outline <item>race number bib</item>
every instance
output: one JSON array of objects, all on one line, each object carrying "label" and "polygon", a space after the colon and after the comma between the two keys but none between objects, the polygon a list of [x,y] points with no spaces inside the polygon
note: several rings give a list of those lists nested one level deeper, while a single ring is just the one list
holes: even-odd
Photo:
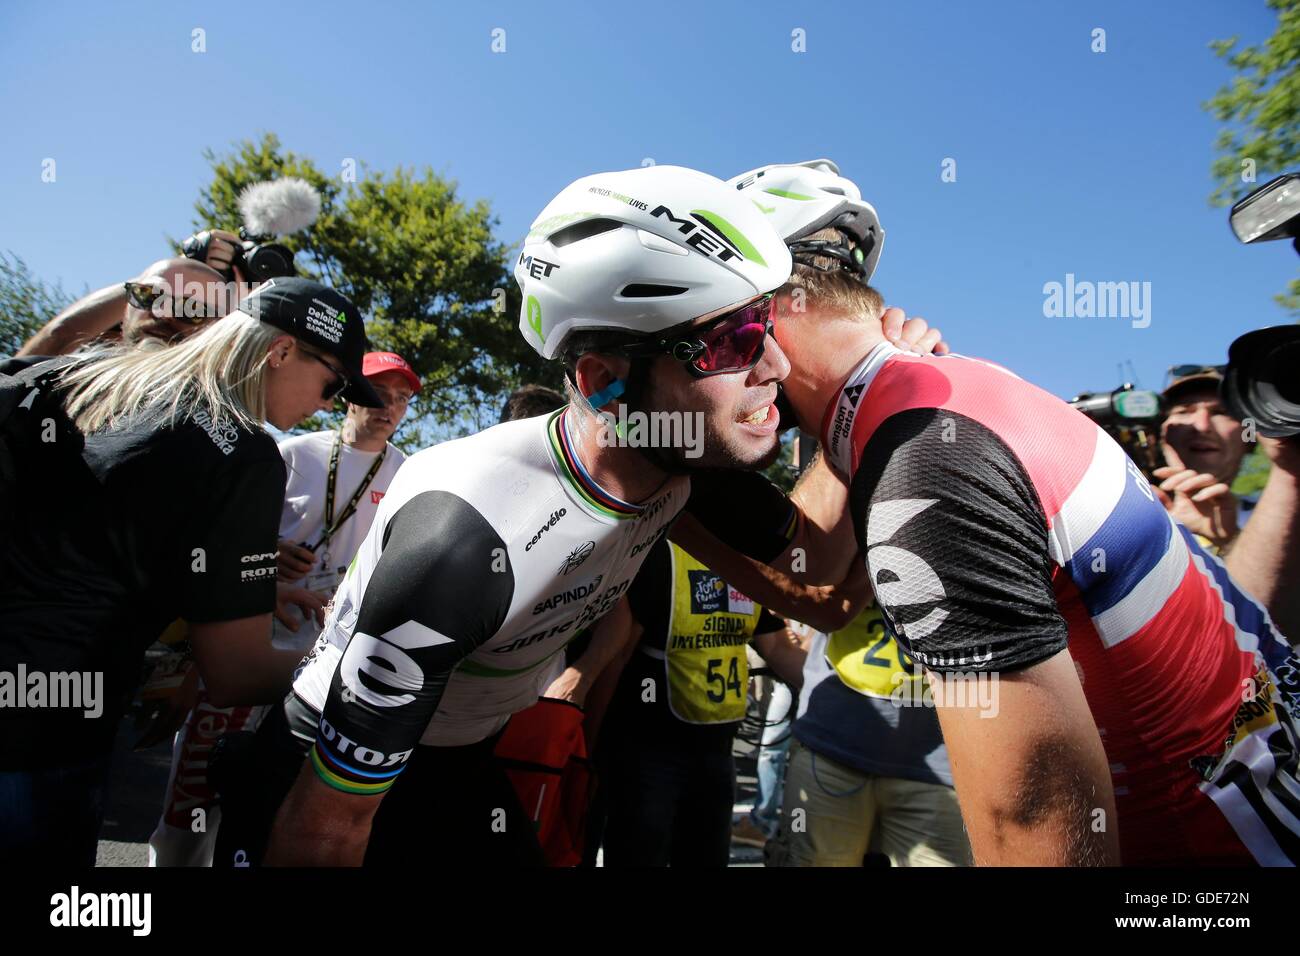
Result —
[{"label": "race number bib", "polygon": [[920,679],[914,663],[887,631],[878,608],[872,604],[844,628],[828,636],[825,654],[828,663],[835,671],[841,682],[851,689],[866,696],[890,700],[906,682]]},{"label": "race number bib", "polygon": [[672,548],[673,607],[665,649],[669,707],[681,721],[699,724],[730,723],[744,719],[749,674],[746,650],[762,611],[754,602],[674,544]]},{"label": "race number bib", "polygon": [[[746,647],[749,637],[744,631],[745,619],[717,615],[706,619],[706,623],[721,627],[719,631],[688,635],[670,634],[666,656],[670,706],[674,714],[683,721],[702,724],[735,722],[744,719],[749,674]],[[727,633],[732,626],[739,629]]]}]

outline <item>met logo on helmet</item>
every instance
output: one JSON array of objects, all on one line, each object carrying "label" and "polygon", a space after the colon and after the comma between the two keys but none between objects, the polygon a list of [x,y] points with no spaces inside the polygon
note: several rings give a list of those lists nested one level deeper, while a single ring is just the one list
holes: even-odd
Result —
[{"label": "met logo on helmet", "polygon": [[521,253],[519,263],[534,280],[548,277],[552,271],[559,268],[558,264],[547,261],[531,255],[525,255]]},{"label": "met logo on helmet", "polygon": [[685,242],[705,254],[726,263],[732,259],[749,260],[761,266],[766,266],[766,262],[756,249],[742,233],[718,214],[705,210],[692,210],[689,218],[678,218],[667,206],[659,205],[649,214],[653,217],[666,217],[686,237]]}]

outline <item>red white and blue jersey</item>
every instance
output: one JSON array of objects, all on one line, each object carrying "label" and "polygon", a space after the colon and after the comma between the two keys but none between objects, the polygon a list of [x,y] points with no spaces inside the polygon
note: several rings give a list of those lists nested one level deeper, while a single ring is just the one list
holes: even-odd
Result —
[{"label": "red white and blue jersey", "polygon": [[883,343],[854,370],[827,412],[822,444],[833,468],[850,478],[854,524],[886,622],[913,658],[935,672],[999,672],[1029,667],[1069,648],[1110,763],[1124,864],[1255,862],[1282,866],[1300,860],[1300,794],[1294,714],[1300,713],[1300,666],[1263,608],[1233,583],[1223,565],[1168,516],[1145,477],[1108,435],[1069,405],[993,364],[957,356],[914,356]]}]

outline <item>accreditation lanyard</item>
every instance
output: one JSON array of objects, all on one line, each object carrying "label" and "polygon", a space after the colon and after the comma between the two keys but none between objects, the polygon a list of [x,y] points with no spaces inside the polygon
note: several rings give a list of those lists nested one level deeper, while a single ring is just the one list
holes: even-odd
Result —
[{"label": "accreditation lanyard", "polygon": [[342,442],[341,431],[336,434],[332,449],[328,472],[324,516],[324,530],[321,538],[313,550],[325,545],[325,550],[322,559],[322,567],[329,570],[329,542],[347,520],[355,513],[357,504],[382,465],[387,452],[387,443],[379,453],[336,521],[334,517],[335,490]]}]

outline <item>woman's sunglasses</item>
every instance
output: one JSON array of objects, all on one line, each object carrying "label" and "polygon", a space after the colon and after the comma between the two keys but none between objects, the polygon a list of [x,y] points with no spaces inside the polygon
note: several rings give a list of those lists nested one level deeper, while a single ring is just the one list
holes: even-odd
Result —
[{"label": "woman's sunglasses", "polygon": [[775,293],[768,294],[716,318],[704,326],[692,328],[643,343],[634,343],[623,348],[624,355],[635,356],[669,354],[684,364],[692,375],[699,377],[750,370],[758,364],[764,352],[767,337],[773,330],[772,317]]},{"label": "woman's sunglasses", "polygon": [[[123,284],[130,304],[160,318],[164,316],[155,311],[155,306],[159,299],[171,295],[167,288],[159,288],[150,283],[128,281]],[[199,310],[197,314],[186,314],[183,302],[173,299],[170,314],[166,316],[172,319],[194,325],[198,325],[211,319],[220,317],[208,312],[206,308]]]},{"label": "woman's sunglasses", "polygon": [[339,397],[349,384],[349,380],[345,372],[335,366],[320,355],[300,345],[300,349],[307,355],[319,362],[327,368],[334,374],[335,378],[326,384],[322,390],[322,400],[333,400]]}]

